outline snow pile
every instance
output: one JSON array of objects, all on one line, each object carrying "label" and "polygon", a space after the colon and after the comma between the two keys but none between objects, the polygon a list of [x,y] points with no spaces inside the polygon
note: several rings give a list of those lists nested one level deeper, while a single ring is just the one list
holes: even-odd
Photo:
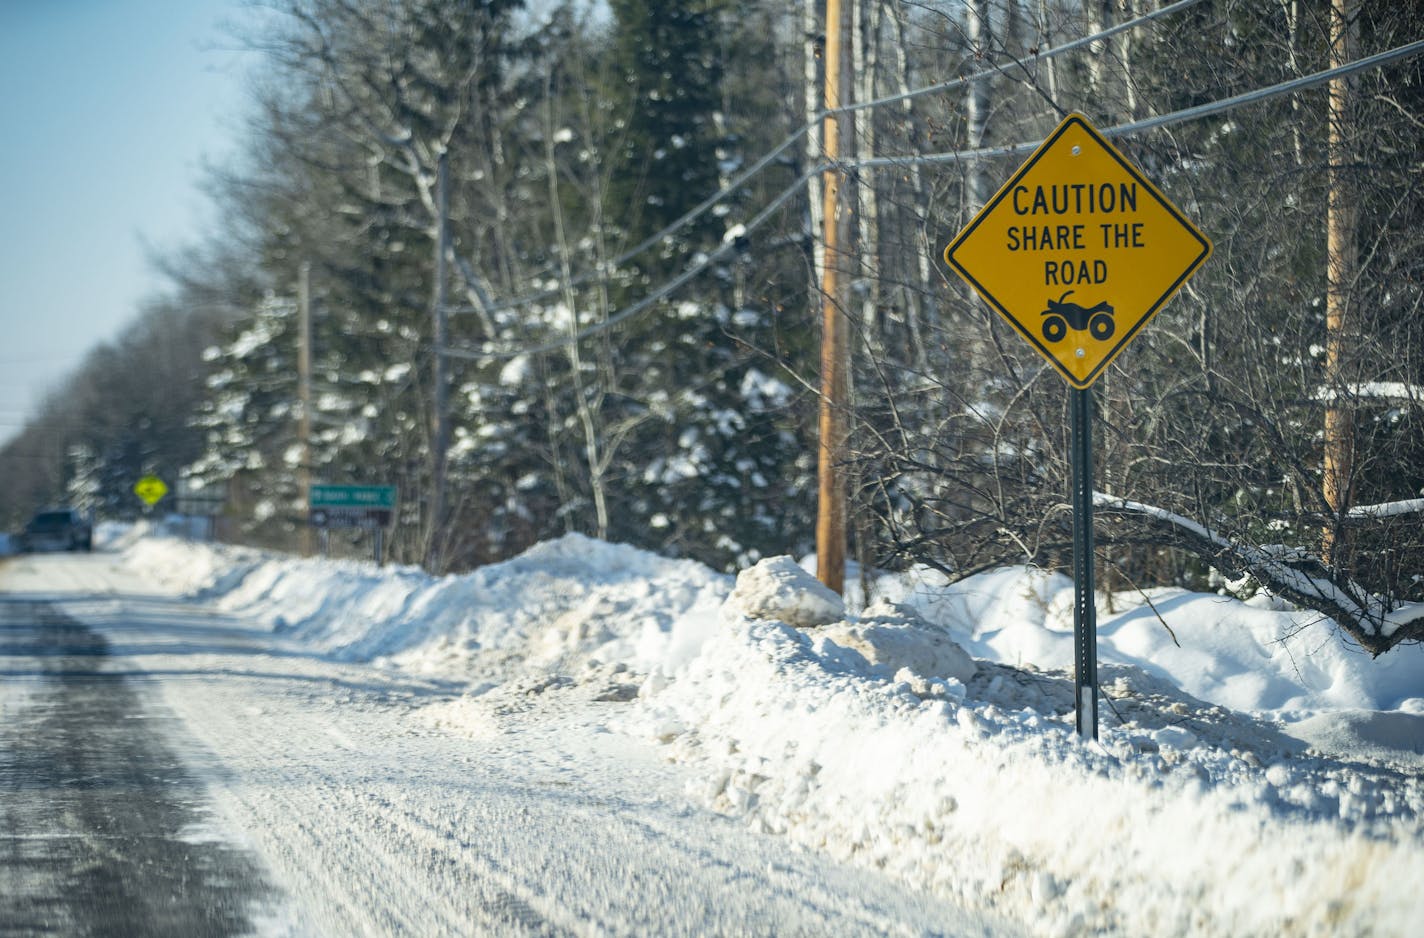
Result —
[{"label": "snow pile", "polygon": [[842,602],[787,558],[765,560],[733,581],[696,564],[571,535],[470,574],[434,579],[414,569],[290,558],[143,537],[125,546],[125,560],[232,611],[264,618],[287,636],[332,656],[431,672],[466,682],[467,697],[441,705],[428,724],[493,739],[506,712],[574,701],[601,708],[586,719],[649,742],[682,768],[689,798],[749,825],[1019,921],[1034,934],[1412,935],[1424,905],[1424,649],[1402,646],[1377,661],[1350,649],[1328,623],[1260,597],[1249,601],[1171,589],[1114,597],[1100,609],[1101,743],[1082,744],[1072,731],[1072,584],[1067,578],[1024,569],[1001,570],[950,585],[923,571],[881,577],[873,603]]},{"label": "snow pile", "polygon": [[738,575],[732,598],[748,617],[785,621],[793,626],[804,627],[820,625],[842,618],[845,610],[841,596],[826,587],[789,557],[782,556],[764,559]]},{"label": "snow pile", "polygon": [[234,571],[244,571],[267,557],[257,552],[238,548],[188,542],[157,535],[152,527],[145,523],[130,525],[103,523],[95,531],[95,548],[118,552],[126,565],[133,569],[149,584],[177,595],[193,594],[213,585],[222,577],[230,581],[240,576]]},{"label": "snow pile", "polygon": [[[1386,762],[1401,760],[1404,754],[1424,756],[1424,714],[1416,712],[1346,710],[1317,714],[1285,727],[1286,733],[1319,751],[1345,758],[1358,758]],[[1424,765],[1423,757],[1417,763]]]},{"label": "snow pile", "polygon": [[193,592],[202,592],[224,610],[261,618],[288,635],[345,660],[375,660],[434,674],[469,675],[518,661],[551,669],[593,659],[620,661],[643,672],[673,669],[693,655],[716,626],[717,614],[731,580],[697,563],[665,559],[636,549],[571,535],[539,545],[517,558],[463,575],[433,578],[414,567],[378,567],[354,561],[302,560],[232,548],[147,538],[127,548],[127,560]]},{"label": "snow pile", "polygon": [[942,630],[930,626],[909,609],[886,603],[872,605],[855,621],[829,624],[817,634],[819,640],[859,654],[864,660],[866,673],[913,681],[938,679],[956,682],[961,686],[975,674],[977,668],[969,655]]},{"label": "snow pile", "polygon": [[[1289,609],[1262,593],[1245,602],[1230,597],[1161,587],[1141,593],[1115,593],[1110,606],[1099,597],[1098,642],[1100,663],[1130,665],[1162,678],[1195,697],[1235,709],[1292,719],[1323,709],[1408,710],[1424,714],[1424,654],[1419,647],[1403,647],[1376,659],[1338,637],[1333,623],[1314,612]],[[1028,568],[1006,568],[948,585],[938,573],[921,570],[885,577],[877,584],[881,595],[912,607],[929,621],[942,626],[974,656],[1011,664],[1028,663],[1040,668],[1071,668],[1073,660],[1073,581],[1064,575]]]},{"label": "snow pile", "polygon": [[[942,629],[906,617],[887,624],[884,609],[870,608],[866,617],[807,630],[749,615],[734,596],[724,610],[724,626],[694,661],[657,694],[647,697],[629,725],[665,745],[671,757],[696,769],[690,796],[759,828],[1016,918],[1043,934],[1407,934],[1424,912],[1423,784],[1390,770],[1358,771],[1299,755],[1303,745],[1268,728],[1232,727],[1233,715],[1180,694],[1162,697],[1163,683],[1136,669],[1108,669],[1129,722],[1103,731],[1103,745],[1080,745],[1071,729],[1071,679],[990,665],[964,675]],[[895,632],[896,661],[875,663],[846,638],[878,628]]]}]

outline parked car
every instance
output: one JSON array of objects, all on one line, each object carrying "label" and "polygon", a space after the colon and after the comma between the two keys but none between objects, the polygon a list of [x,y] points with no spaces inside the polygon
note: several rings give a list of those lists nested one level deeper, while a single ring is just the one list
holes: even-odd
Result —
[{"label": "parked car", "polygon": [[33,517],[19,537],[18,547],[23,552],[55,550],[92,551],[92,526],[77,510],[65,508],[42,511]]}]

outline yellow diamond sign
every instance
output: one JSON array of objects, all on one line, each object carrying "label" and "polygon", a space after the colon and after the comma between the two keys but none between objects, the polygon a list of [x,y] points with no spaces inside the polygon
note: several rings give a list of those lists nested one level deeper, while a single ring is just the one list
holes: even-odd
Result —
[{"label": "yellow diamond sign", "polygon": [[152,475],[148,475],[141,478],[134,486],[133,490],[136,495],[148,505],[152,506],[164,497],[169,490],[165,483],[157,477]]},{"label": "yellow diamond sign", "polygon": [[1068,116],[945,250],[945,260],[1076,388],[1088,388],[1127,344],[1211,254],[1211,244],[1147,178],[1078,113]]}]

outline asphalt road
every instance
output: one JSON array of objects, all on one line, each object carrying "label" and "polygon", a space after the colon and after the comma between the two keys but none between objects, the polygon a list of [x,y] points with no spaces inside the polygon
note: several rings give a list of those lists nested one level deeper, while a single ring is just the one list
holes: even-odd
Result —
[{"label": "asphalt road", "polygon": [[224,936],[251,933],[250,913],[270,892],[254,859],[213,837],[206,821],[204,785],[185,768],[172,742],[179,732],[173,717],[147,698],[136,677],[106,672],[108,642],[43,600],[0,598],[0,753],[0,935]]}]

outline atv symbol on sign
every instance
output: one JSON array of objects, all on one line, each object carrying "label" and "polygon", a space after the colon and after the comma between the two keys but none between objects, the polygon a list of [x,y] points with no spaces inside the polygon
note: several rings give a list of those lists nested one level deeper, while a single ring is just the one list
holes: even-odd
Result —
[{"label": "atv symbol on sign", "polygon": [[1109,339],[1115,332],[1114,308],[1105,301],[1094,306],[1085,308],[1074,302],[1064,302],[1074,291],[1069,289],[1056,302],[1050,298],[1047,302],[1048,308],[1040,314],[1044,319],[1041,327],[1044,338],[1051,342],[1058,342],[1065,338],[1070,327],[1077,331],[1087,330],[1093,338],[1102,341]]}]

